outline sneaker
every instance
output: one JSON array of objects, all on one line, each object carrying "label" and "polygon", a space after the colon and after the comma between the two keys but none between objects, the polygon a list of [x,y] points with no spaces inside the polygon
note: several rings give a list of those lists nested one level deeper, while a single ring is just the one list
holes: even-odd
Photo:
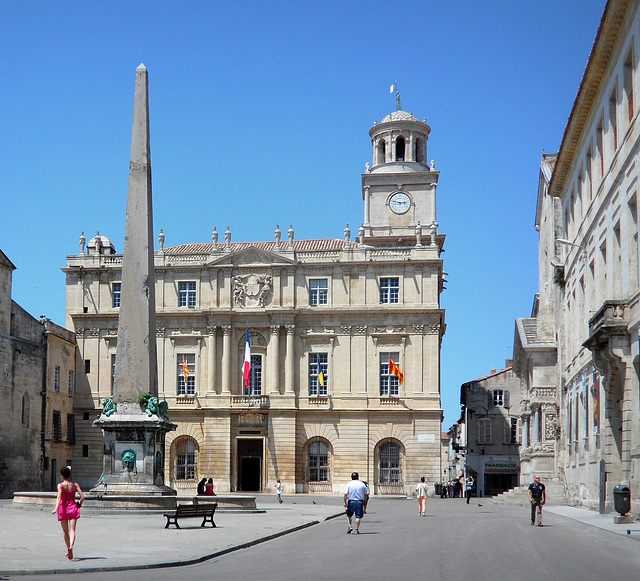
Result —
[{"label": "sneaker", "polygon": [[347,534],[353,533],[352,532],[354,529],[350,526],[349,526],[347,532]]},{"label": "sneaker", "polygon": [[354,529],[352,533],[353,534],[358,535],[360,534],[358,529]]},{"label": "sneaker", "polygon": [[540,521],[537,525],[537,526],[542,527],[543,526],[541,522]]}]

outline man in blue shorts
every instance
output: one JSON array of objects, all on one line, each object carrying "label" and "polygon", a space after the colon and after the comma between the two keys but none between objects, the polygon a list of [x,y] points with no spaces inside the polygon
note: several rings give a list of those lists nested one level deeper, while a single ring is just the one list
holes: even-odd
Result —
[{"label": "man in blue shorts", "polygon": [[[344,497],[344,504],[346,511],[348,522],[348,527],[347,534],[359,534],[359,529],[360,523],[366,508],[369,496],[366,485],[359,479],[359,474],[355,471],[351,476],[351,482],[347,485]],[[355,513],[355,530],[352,526],[352,518]]]}]

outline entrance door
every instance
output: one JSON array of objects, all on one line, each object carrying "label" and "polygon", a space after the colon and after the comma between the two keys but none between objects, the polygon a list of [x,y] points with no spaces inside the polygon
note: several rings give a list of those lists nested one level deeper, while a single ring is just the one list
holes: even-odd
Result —
[{"label": "entrance door", "polygon": [[262,471],[263,443],[263,439],[237,439],[238,461],[238,491],[255,492],[262,490]]}]

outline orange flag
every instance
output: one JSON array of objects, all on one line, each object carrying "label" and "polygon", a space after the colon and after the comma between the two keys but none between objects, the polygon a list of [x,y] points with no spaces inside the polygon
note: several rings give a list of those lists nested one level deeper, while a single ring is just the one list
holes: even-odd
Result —
[{"label": "orange flag", "polygon": [[404,375],[396,363],[390,357],[389,360],[389,372],[391,375],[395,375],[399,380],[399,386],[400,384],[401,386],[404,381]]}]

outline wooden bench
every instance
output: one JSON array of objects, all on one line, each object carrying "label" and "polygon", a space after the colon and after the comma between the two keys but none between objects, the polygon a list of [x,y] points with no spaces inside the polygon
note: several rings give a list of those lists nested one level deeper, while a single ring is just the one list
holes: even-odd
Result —
[{"label": "wooden bench", "polygon": [[216,527],[213,517],[218,505],[217,503],[209,503],[205,504],[192,505],[184,504],[179,504],[174,512],[168,512],[163,515],[168,519],[164,529],[169,528],[170,525],[174,525],[179,529],[181,528],[178,523],[178,519],[185,518],[203,517],[203,520],[200,526],[204,528],[207,522],[211,523],[212,527]]}]

